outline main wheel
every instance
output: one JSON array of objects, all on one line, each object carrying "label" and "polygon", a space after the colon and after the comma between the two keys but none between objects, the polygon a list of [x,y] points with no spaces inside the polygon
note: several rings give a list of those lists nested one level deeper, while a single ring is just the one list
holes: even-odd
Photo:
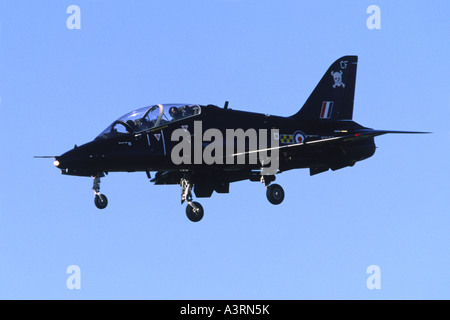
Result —
[{"label": "main wheel", "polygon": [[267,187],[266,195],[269,202],[275,205],[277,205],[281,203],[284,199],[285,195],[283,188],[280,185],[276,184],[272,184]]},{"label": "main wheel", "polygon": [[203,207],[197,202],[192,202],[192,203],[197,209],[198,210],[194,210],[194,209],[191,205],[187,204],[189,205],[186,207],[186,214],[189,220],[193,222],[197,222],[201,220],[203,218],[204,212]]},{"label": "main wheel", "polygon": [[108,201],[106,196],[102,194],[96,194],[95,197],[94,202],[96,206],[99,209],[103,209],[107,207]]}]

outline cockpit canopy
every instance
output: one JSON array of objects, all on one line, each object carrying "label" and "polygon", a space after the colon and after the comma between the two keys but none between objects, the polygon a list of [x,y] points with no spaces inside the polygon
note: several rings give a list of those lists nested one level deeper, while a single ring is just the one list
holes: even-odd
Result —
[{"label": "cockpit canopy", "polygon": [[138,109],[128,113],[116,120],[101,133],[96,139],[110,138],[133,133],[136,133],[160,126],[170,122],[177,121],[182,119],[200,114],[201,109],[199,105],[187,104],[160,104]]}]

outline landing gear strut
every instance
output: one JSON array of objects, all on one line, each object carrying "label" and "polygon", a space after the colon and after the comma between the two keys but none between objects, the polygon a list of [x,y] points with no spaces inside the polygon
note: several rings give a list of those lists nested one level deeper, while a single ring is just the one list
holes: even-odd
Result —
[{"label": "landing gear strut", "polygon": [[181,178],[180,184],[182,189],[181,196],[181,204],[183,204],[185,200],[189,204],[186,208],[186,214],[189,220],[193,222],[198,222],[203,218],[204,212],[203,208],[200,203],[192,201],[192,184],[189,178]]},{"label": "landing gear strut", "polygon": [[266,195],[269,202],[275,205],[279,204],[284,200],[285,194],[283,189],[280,185],[276,184],[270,184],[271,182],[275,180],[275,176],[261,176],[261,182],[265,184],[266,188]]},{"label": "landing gear strut", "polygon": [[106,196],[100,193],[100,176],[95,176],[94,179],[93,186],[92,190],[93,189],[95,196],[94,200],[95,206],[99,209],[103,209],[107,207],[108,201]]}]

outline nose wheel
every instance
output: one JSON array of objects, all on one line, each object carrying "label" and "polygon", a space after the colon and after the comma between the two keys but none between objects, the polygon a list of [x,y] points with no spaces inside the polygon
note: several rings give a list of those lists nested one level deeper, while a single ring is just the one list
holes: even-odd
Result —
[{"label": "nose wheel", "polygon": [[94,200],[95,206],[99,209],[103,209],[107,207],[108,201],[106,196],[102,194],[96,194]]},{"label": "nose wheel", "polygon": [[181,197],[181,202],[182,204],[186,201],[188,204],[186,208],[186,214],[189,220],[193,222],[198,222],[203,218],[204,212],[203,208],[199,202],[192,201],[192,184],[189,178],[181,178],[180,184],[182,188]]},{"label": "nose wheel", "polygon": [[100,178],[101,177],[98,176],[94,177],[93,187],[93,189],[95,196],[94,200],[95,206],[99,209],[105,209],[108,203],[107,197],[105,195],[100,193]]}]

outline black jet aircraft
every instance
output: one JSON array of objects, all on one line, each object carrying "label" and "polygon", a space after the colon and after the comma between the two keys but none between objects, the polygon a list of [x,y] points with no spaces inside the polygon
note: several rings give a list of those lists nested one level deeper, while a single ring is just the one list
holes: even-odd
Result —
[{"label": "black jet aircraft", "polygon": [[[301,109],[291,116],[285,117],[228,109],[228,101],[223,108],[212,105],[182,104],[158,104],[134,110],[116,120],[91,142],[78,146],[55,158],[54,165],[65,175],[93,177],[93,188],[95,195],[95,205],[100,209],[106,208],[108,202],[106,196],[100,193],[100,178],[111,172],[146,172],[148,178],[156,185],[179,184],[181,188],[181,203],[187,202],[186,213],[188,218],[195,222],[202,219],[204,211],[201,205],[193,200],[192,190],[196,197],[210,197],[214,191],[218,193],[228,193],[230,183],[243,180],[258,181],[265,183],[267,198],[271,204],[281,204],[285,194],[281,186],[273,183],[276,174],[293,169],[309,168],[311,175],[352,166],[357,162],[371,157],[376,149],[373,137],[389,133],[419,133],[423,132],[376,130],[365,127],[352,120],[358,56],[343,56],[331,65]],[[224,134],[231,129],[247,133],[251,130],[267,129],[266,145],[248,143],[251,136],[247,134],[243,149],[231,147],[230,152],[223,151],[223,157],[229,159],[244,155],[246,160],[256,154],[256,161],[215,161],[206,163],[205,159],[191,159],[197,147],[201,155],[214,142],[215,150],[210,153],[217,160],[221,156],[218,148],[236,140],[200,137],[210,129],[215,129]],[[275,170],[267,171],[267,161],[262,156],[261,151],[277,156],[270,161],[277,164]],[[180,148],[180,144],[184,137],[192,152]],[[176,155],[181,157],[174,161],[174,150]],[[173,136],[177,129],[179,135]],[[150,172],[155,172],[153,179]]]}]

